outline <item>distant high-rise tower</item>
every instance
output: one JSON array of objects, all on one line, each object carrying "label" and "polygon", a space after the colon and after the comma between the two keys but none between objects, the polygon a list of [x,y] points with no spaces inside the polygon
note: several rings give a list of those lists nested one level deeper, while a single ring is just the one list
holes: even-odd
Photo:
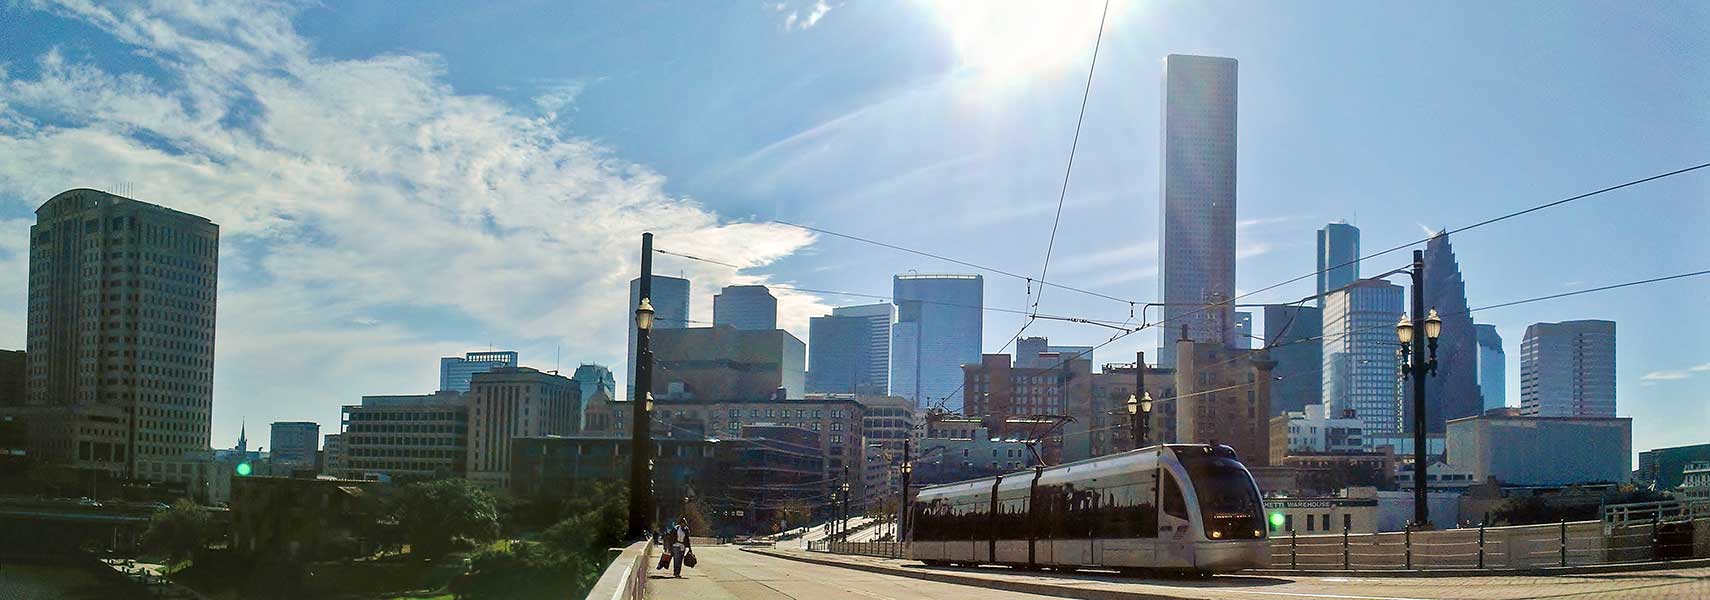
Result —
[{"label": "distant high-rise tower", "polygon": [[[1439,234],[1429,239],[1424,254],[1424,292],[1425,308],[1437,310],[1443,323],[1438,345],[1436,374],[1426,378],[1426,416],[1427,432],[1443,433],[1446,421],[1480,414],[1483,410],[1478,380],[1477,335],[1471,316],[1465,291],[1465,284],[1447,235]],[[1411,431],[1412,415],[1411,386],[1405,386],[1404,421]]]},{"label": "distant high-rise tower", "polygon": [[1359,278],[1360,232],[1358,228],[1344,222],[1333,222],[1317,231],[1317,306],[1322,309],[1325,305],[1325,294],[1352,283]]},{"label": "distant high-rise tower", "polygon": [[1322,351],[1323,355],[1322,386],[1326,415],[1343,415],[1345,410],[1354,410],[1369,435],[1401,432],[1402,412],[1397,391],[1397,342],[1394,326],[1405,307],[1403,288],[1381,280],[1356,281],[1328,295],[1323,315]]},{"label": "distant high-rise tower", "polygon": [[1238,349],[1252,349],[1255,338],[1253,334],[1253,313],[1249,311],[1236,311],[1235,316],[1235,343],[1230,347]]},{"label": "distant high-rise tower", "polygon": [[1494,325],[1484,324],[1475,324],[1477,345],[1477,378],[1482,399],[1482,409],[1487,410],[1505,407],[1505,352],[1502,346],[1502,339]]},{"label": "distant high-rise tower", "polygon": [[714,324],[731,326],[737,329],[752,330],[770,330],[777,329],[777,300],[764,285],[734,285],[723,288],[722,293],[714,295]]},{"label": "distant high-rise tower", "polygon": [[1537,323],[1527,327],[1521,349],[1521,414],[1527,416],[1555,417],[1559,416],[1614,417],[1616,412],[1616,323],[1605,320],[1578,320],[1556,323]]},{"label": "distant high-rise tower", "polygon": [[[687,327],[690,311],[690,283],[688,279],[657,275],[652,275],[650,302],[655,311],[653,329],[678,329]],[[626,392],[622,400],[634,399],[635,352],[636,339],[634,310],[639,304],[639,277],[629,282],[629,303],[624,313],[628,336],[626,359]]]},{"label": "distant high-rise tower", "polygon": [[831,315],[811,318],[810,323],[808,391],[816,393],[851,393],[884,395],[888,392],[891,319],[894,309],[890,303],[836,308]]},{"label": "distant high-rise tower", "polygon": [[924,409],[943,401],[945,408],[953,412],[961,409],[962,402],[959,394],[953,394],[961,384],[963,375],[961,365],[980,363],[983,320],[983,277],[978,275],[941,275],[910,274],[894,276],[893,302],[897,305],[897,320],[893,328],[890,393],[913,401],[917,409]]},{"label": "distant high-rise tower", "polygon": [[517,367],[519,355],[516,351],[487,351],[485,352],[467,352],[464,357],[441,357],[440,362],[440,379],[439,390],[445,391],[468,392],[471,376],[476,373],[487,372],[499,367]]},{"label": "distant high-rise tower", "polygon": [[58,194],[39,207],[30,234],[27,336],[28,404],[63,412],[52,436],[32,436],[31,445],[43,459],[82,468],[107,470],[149,480],[188,480],[189,474],[167,474],[159,461],[180,461],[186,452],[209,450],[214,356],[219,227],[205,218],[94,190],[76,189]]},{"label": "distant high-rise tower", "polygon": [[1268,348],[1270,359],[1276,362],[1273,372],[1278,378],[1271,383],[1271,417],[1288,412],[1303,412],[1308,404],[1319,405],[1323,398],[1322,365],[1323,346],[1319,339],[1323,326],[1323,314],[1321,309],[1312,306],[1273,305],[1264,307],[1264,345]]},{"label": "distant high-rise tower", "polygon": [[[1164,331],[1175,333],[1186,324],[1190,340],[1236,344],[1232,305],[1236,278],[1236,224],[1237,60],[1227,58],[1169,54],[1164,60],[1164,82],[1159,253],[1162,262],[1159,279]],[[1175,366],[1176,334],[1160,338],[1159,365],[1166,368]]]}]

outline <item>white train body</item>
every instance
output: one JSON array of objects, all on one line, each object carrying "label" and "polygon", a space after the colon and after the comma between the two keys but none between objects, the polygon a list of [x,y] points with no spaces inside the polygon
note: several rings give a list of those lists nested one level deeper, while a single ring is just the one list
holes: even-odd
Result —
[{"label": "white train body", "polygon": [[1029,568],[1100,568],[1221,573],[1269,566],[1265,517],[1258,487],[1247,469],[1227,446],[1163,445],[1051,467],[924,488],[911,503],[909,556],[929,564],[998,564]]}]

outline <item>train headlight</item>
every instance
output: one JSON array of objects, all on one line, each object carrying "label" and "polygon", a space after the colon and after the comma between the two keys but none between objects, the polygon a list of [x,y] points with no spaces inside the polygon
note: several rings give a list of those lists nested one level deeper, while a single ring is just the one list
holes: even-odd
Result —
[{"label": "train headlight", "polygon": [[1260,530],[1255,530],[1253,531],[1253,535],[1256,539],[1257,538],[1263,537],[1263,532]]},{"label": "train headlight", "polygon": [[1211,538],[1216,539],[1220,539],[1223,535],[1221,531],[1211,531]]}]

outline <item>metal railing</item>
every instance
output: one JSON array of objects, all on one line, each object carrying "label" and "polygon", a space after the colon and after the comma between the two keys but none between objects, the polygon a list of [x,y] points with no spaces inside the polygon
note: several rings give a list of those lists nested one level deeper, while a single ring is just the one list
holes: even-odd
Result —
[{"label": "metal railing", "polygon": [[1671,520],[1667,517],[1639,522],[1629,521],[1611,528],[1598,521],[1560,522],[1553,524],[1402,532],[1300,536],[1292,532],[1271,537],[1272,564],[1277,568],[1304,570],[1401,570],[1542,568],[1710,557],[1710,517]]},{"label": "metal railing", "polygon": [[907,557],[907,544],[894,541],[872,542],[816,541],[809,543],[809,551],[870,556],[884,558],[902,559]]}]

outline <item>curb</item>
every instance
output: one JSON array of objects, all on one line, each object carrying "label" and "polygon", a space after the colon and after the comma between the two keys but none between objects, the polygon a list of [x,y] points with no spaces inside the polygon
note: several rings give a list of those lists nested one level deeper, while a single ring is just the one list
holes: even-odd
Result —
[{"label": "curb", "polygon": [[1417,577],[1422,578],[1441,577],[1516,576],[1549,576],[1653,571],[1658,570],[1710,567],[1710,558],[1652,562],[1610,563],[1561,567],[1500,568],[1478,569],[1461,568],[1424,570],[1399,570],[1268,569],[1242,570],[1241,574],[1272,576],[1355,577]]},{"label": "curb", "polygon": [[[1180,597],[1144,592],[1094,589],[1062,584],[1010,581],[938,571],[920,570],[839,561],[757,548],[740,548],[745,551],[781,559],[917,579],[1024,593],[1091,600],[1138,600],[1171,599]],[[1520,576],[1549,576],[1652,571],[1656,570],[1710,567],[1710,559],[1688,559],[1674,561],[1612,564],[1516,569],[1395,570],[1391,571],[1296,570],[1243,570],[1240,575],[1263,576],[1348,577],[1354,578]],[[1064,579],[1065,583],[1080,580]]]},{"label": "curb", "polygon": [[1087,600],[1180,600],[1181,596],[1168,595],[1131,591],[1082,588],[1059,585],[1028,582],[1009,581],[934,571],[920,571],[855,563],[848,563],[751,548],[741,548],[744,551],[782,559],[889,575],[989,589],[996,589],[1021,593]]}]

